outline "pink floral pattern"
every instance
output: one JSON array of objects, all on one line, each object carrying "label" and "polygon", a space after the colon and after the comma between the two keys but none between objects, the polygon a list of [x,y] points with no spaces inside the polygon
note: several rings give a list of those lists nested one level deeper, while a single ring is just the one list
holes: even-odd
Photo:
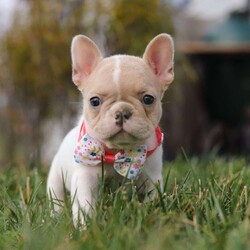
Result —
[{"label": "pink floral pattern", "polygon": [[78,143],[75,149],[74,154],[74,158],[77,164],[78,163],[88,165],[97,165],[101,163],[102,158],[104,150],[102,144],[87,134],[78,142]]},{"label": "pink floral pattern", "polygon": [[144,165],[146,159],[147,149],[146,145],[139,145],[132,149],[124,150],[119,151],[115,156],[114,168],[119,174],[128,178],[129,179],[136,179],[140,174]]}]

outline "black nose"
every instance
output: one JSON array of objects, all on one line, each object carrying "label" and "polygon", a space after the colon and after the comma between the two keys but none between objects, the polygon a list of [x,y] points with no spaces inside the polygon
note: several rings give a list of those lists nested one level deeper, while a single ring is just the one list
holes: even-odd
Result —
[{"label": "black nose", "polygon": [[130,111],[126,110],[122,111],[117,111],[115,114],[116,125],[121,126],[122,126],[125,121],[129,119],[132,115],[132,113]]}]

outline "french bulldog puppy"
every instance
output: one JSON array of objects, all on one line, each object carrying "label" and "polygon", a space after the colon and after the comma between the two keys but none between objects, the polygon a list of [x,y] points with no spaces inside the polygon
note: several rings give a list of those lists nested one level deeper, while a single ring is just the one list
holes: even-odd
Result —
[{"label": "french bulldog puppy", "polygon": [[156,193],[154,184],[159,183],[162,188],[162,134],[158,124],[162,114],[161,100],[165,91],[173,80],[174,76],[173,68],[174,50],[172,38],[167,34],[160,34],[153,39],[146,48],[142,58],[126,55],[119,55],[103,58],[96,44],[86,36],[78,35],[73,38],[71,48],[73,71],[72,75],[73,81],[83,95],[83,114],[78,126],[67,134],[53,160],[47,182],[47,191],[55,212],[59,211],[63,202],[65,188],[70,192],[73,204],[73,220],[75,225],[85,223],[83,213],[90,213],[98,196],[100,178],[104,172],[105,178],[110,177],[118,182],[123,178],[134,180],[136,184],[140,188],[140,192],[150,193],[153,197]]}]

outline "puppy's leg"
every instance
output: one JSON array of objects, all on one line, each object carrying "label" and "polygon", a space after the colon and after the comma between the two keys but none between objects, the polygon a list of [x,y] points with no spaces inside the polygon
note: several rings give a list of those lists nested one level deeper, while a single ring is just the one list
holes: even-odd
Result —
[{"label": "puppy's leg", "polygon": [[50,170],[47,183],[47,190],[48,196],[51,202],[52,208],[55,212],[59,212],[64,204],[64,200],[65,190],[70,191],[72,173],[74,172],[74,158],[73,158],[75,146],[77,140],[77,136],[80,128],[76,127],[70,131],[65,137],[61,145],[60,146],[58,151],[53,160]]},{"label": "puppy's leg", "polygon": [[72,213],[73,211],[73,221],[75,226],[79,225],[77,224],[84,225],[85,223],[84,214],[90,214],[91,210],[95,205],[96,200],[98,195],[98,190],[99,180],[102,171],[100,166],[93,166],[89,167],[81,166],[77,166],[73,174],[71,182],[71,198],[73,202]]},{"label": "puppy's leg", "polygon": [[52,212],[59,213],[63,206],[64,194],[64,188],[63,173],[59,165],[58,166],[58,162],[57,157],[55,157],[52,163],[48,178],[47,185],[47,193],[51,204]]},{"label": "puppy's leg", "polygon": [[163,187],[162,168],[162,146],[161,146],[156,149],[156,151],[148,158],[144,168],[144,174],[140,182],[143,186],[144,188],[143,192],[145,193],[149,193],[150,195],[150,199],[154,199],[157,197],[158,193],[156,186],[158,185],[161,192],[163,191]]}]

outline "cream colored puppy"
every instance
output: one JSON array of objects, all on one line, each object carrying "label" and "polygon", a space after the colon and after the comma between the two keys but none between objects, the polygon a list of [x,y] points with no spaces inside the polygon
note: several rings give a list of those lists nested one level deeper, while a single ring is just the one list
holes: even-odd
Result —
[{"label": "cream colored puppy", "polygon": [[71,51],[73,68],[73,81],[83,95],[83,116],[78,126],[69,132],[63,141],[52,163],[47,184],[47,192],[56,212],[60,210],[64,195],[64,185],[71,194],[73,205],[73,219],[75,226],[79,222],[84,225],[84,217],[82,211],[89,213],[94,204],[98,194],[99,180],[102,175],[102,163],[104,163],[104,177],[111,177],[118,182],[121,178],[134,179],[138,187],[143,185],[143,192],[147,193],[154,190],[154,184],[159,183],[162,188],[162,135],[158,125],[162,115],[161,100],[165,91],[174,78],[173,67],[174,50],[172,38],[166,34],[160,34],[149,43],[142,58],[125,55],[119,55],[103,58],[95,43],[88,38],[82,35],[75,36],[72,41]]}]

